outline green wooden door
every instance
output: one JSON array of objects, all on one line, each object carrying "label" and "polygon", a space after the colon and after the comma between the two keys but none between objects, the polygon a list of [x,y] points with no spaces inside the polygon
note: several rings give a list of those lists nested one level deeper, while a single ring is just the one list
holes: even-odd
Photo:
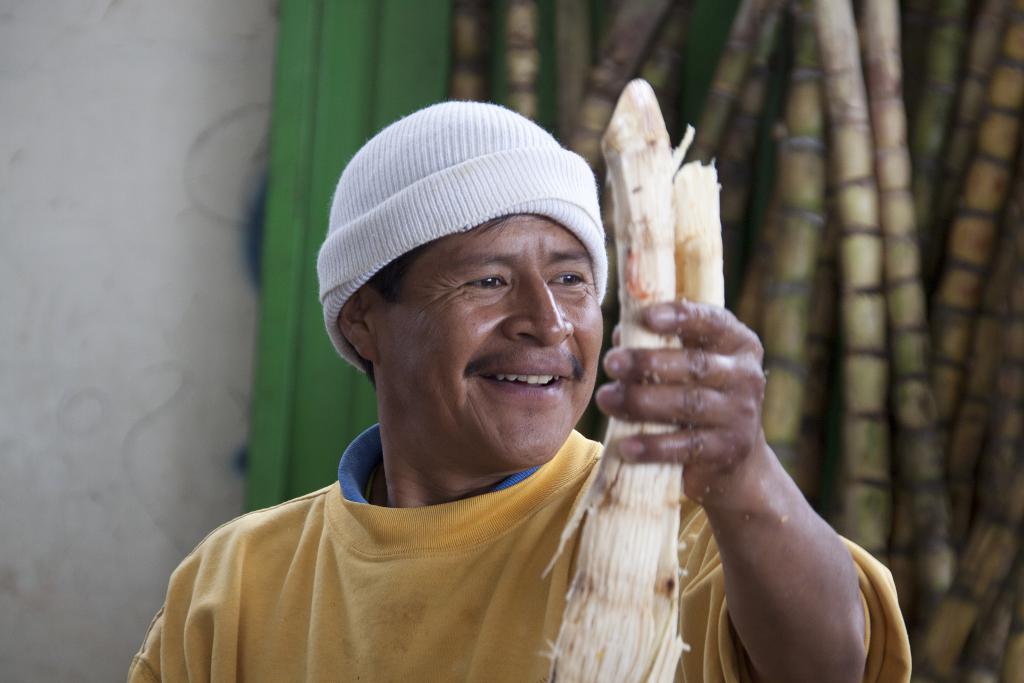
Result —
[{"label": "green wooden door", "polygon": [[250,439],[247,508],[264,507],[320,487],[335,479],[338,458],[345,444],[375,420],[375,403],[370,383],[337,356],[326,334],[317,295],[316,254],[326,230],[329,205],[336,180],[347,161],[373,133],[399,117],[445,97],[447,83],[450,3],[391,0],[282,0],[280,7],[280,29],[272,122],[269,191],[263,257],[263,286]]}]

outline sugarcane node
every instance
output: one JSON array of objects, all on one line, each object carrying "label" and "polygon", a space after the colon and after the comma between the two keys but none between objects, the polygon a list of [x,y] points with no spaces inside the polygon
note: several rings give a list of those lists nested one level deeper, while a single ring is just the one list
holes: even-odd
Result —
[{"label": "sugarcane node", "polygon": [[933,316],[939,318],[945,317],[956,318],[973,319],[975,314],[974,309],[950,303],[936,301],[933,305]]},{"label": "sugarcane node", "polygon": [[979,407],[987,407],[991,405],[992,399],[986,394],[981,394],[970,392],[964,396],[963,400],[965,407],[969,409],[971,404],[977,405]]},{"label": "sugarcane node", "polygon": [[805,380],[808,376],[808,369],[804,363],[798,360],[776,356],[766,356],[764,360],[765,373],[766,375],[772,372],[786,372],[801,380]]},{"label": "sugarcane node", "polygon": [[981,276],[987,276],[989,269],[986,264],[974,263],[959,257],[947,258],[947,270],[953,271],[957,270]]},{"label": "sugarcane node", "polygon": [[[846,413],[851,417],[866,420],[888,420],[888,415],[885,411],[862,410],[850,410]],[[854,481],[866,481],[862,479],[857,479]]]},{"label": "sugarcane node", "polygon": [[[931,479],[927,480],[920,478],[908,481],[904,485],[908,491],[916,493],[939,493],[944,490],[946,483],[946,479],[942,478]],[[939,544],[933,541],[929,541],[938,548]]]},{"label": "sugarcane node", "polygon": [[819,211],[796,206],[787,205],[780,208],[780,215],[797,218],[810,224],[817,228],[824,228],[826,221],[825,216]]},{"label": "sugarcane node", "polygon": [[[918,249],[919,240],[914,232],[908,232],[904,234],[895,234],[889,233],[885,235],[887,244],[895,248],[912,248],[915,253]],[[919,279],[920,275],[916,273],[908,277],[915,280]]]},{"label": "sugarcane node", "polygon": [[879,226],[870,224],[860,224],[853,221],[843,224],[842,231],[843,237],[856,235],[874,237],[881,239],[884,235],[882,230]]},{"label": "sugarcane node", "polygon": [[845,297],[855,297],[859,296],[868,297],[879,297],[884,296],[886,289],[884,283],[876,285],[844,285],[839,288],[839,293]]},{"label": "sugarcane node", "polygon": [[928,87],[932,96],[939,94],[947,96],[955,94],[956,88],[956,84],[948,80],[926,79],[925,83]]},{"label": "sugarcane node", "polygon": [[[975,151],[975,159],[978,164],[982,163],[996,167],[997,171],[1008,173],[1012,170],[1013,166],[1011,159],[990,152],[980,151]],[[999,212],[992,210],[987,210],[986,215],[994,216]],[[1001,191],[1005,189],[1005,184],[997,188]],[[1002,178],[1004,174],[1001,172],[997,179]],[[1017,111],[1013,116],[1020,115]]]},{"label": "sugarcane node", "polygon": [[1024,71],[1024,60],[1015,58],[1004,54],[997,61],[997,66],[1019,71]]},{"label": "sugarcane node", "polygon": [[[887,291],[892,293],[907,287],[919,288],[921,284],[920,276],[916,274],[912,274],[892,278],[887,280],[886,287]],[[899,326],[899,331],[908,332],[928,331],[927,326],[923,323],[917,323],[904,326]],[[891,241],[890,239],[888,246],[892,247]]]},{"label": "sugarcane node", "polygon": [[[898,384],[925,383],[931,378],[926,370],[916,371],[908,371],[904,370],[894,374],[894,382]],[[894,327],[892,331],[897,332],[901,331]]]}]

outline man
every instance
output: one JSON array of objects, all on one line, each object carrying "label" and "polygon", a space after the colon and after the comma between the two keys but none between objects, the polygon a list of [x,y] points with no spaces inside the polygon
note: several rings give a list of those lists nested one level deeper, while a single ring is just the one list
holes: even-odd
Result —
[{"label": "man", "polygon": [[[337,350],[375,382],[380,422],[347,447],[339,467],[339,483],[276,507],[244,516],[214,531],[173,573],[165,602],[131,667],[131,680],[544,681],[548,673],[546,653],[558,630],[576,553],[565,552],[548,575],[541,575],[600,455],[600,446],[571,431],[592,395],[599,358],[607,264],[594,180],[585,163],[528,120],[492,104],[446,103],[424,109],[384,129],[358,152],[340,177],[318,266],[326,327]],[[646,323],[656,333],[680,335],[685,350],[611,350],[603,362],[612,382],[596,394],[601,409],[621,419],[687,424],[689,429],[623,442],[622,453],[638,462],[682,462],[688,498],[682,513],[681,632],[691,649],[680,660],[679,681],[896,681],[908,678],[910,656],[889,573],[863,551],[842,541],[808,506],[765,443],[760,421],[764,383],[758,339],[723,308],[668,302],[646,311]]]}]

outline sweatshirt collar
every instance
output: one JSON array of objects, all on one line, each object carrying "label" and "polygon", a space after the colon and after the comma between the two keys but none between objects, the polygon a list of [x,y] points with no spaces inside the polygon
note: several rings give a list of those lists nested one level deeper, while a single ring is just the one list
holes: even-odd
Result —
[{"label": "sweatshirt collar", "polygon": [[[379,424],[375,424],[356,437],[345,450],[339,462],[338,477],[342,493],[346,500],[356,503],[369,504],[364,494],[372,474],[383,461],[383,457]],[[539,467],[534,467],[512,474],[494,486],[490,492],[503,490],[522,482],[536,472]]]}]

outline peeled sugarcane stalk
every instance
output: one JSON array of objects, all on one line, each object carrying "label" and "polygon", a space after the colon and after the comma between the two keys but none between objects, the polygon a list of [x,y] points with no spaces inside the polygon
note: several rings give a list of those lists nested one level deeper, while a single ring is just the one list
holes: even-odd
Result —
[{"label": "peeled sugarcane stalk", "polygon": [[829,401],[832,353],[836,335],[836,321],[838,290],[836,257],[839,238],[839,225],[832,211],[826,210],[826,222],[818,254],[813,288],[811,294],[806,346],[808,362],[808,377],[804,389],[798,459],[809,472],[803,477],[808,483],[803,492],[809,501],[818,506],[825,483],[822,479],[822,465],[825,450],[824,427]]},{"label": "peeled sugarcane stalk", "polygon": [[721,209],[725,271],[726,282],[730,301],[736,296],[731,291],[737,285],[742,256],[743,229],[751,190],[750,183],[753,156],[757,145],[758,130],[768,95],[771,60],[778,42],[781,11],[766,13],[759,28],[752,59],[728,128],[717,154],[717,164],[722,180]]},{"label": "peeled sugarcane stalk", "polygon": [[995,247],[1000,214],[1009,189],[1013,158],[1020,140],[1021,111],[1024,106],[1024,0],[1015,0],[1013,13],[1002,44],[1001,55],[990,82],[987,109],[979,127],[975,154],[968,171],[960,205],[950,231],[944,268],[933,300],[932,339],[934,352],[932,382],[938,404],[940,423],[946,427],[957,411],[963,389],[965,365],[973,333],[974,322]]},{"label": "peeled sugarcane stalk", "polygon": [[955,545],[963,545],[969,531],[975,499],[975,470],[988,428],[992,395],[1002,351],[1003,321],[1007,313],[1007,293],[1012,277],[1015,232],[1024,228],[1024,149],[1018,158],[1014,189],[1004,215],[1002,231],[996,251],[992,271],[987,282],[974,330],[965,391],[950,433],[948,452],[948,476],[952,507],[952,537]]},{"label": "peeled sugarcane stalk", "polygon": [[678,118],[679,97],[682,84],[683,56],[692,8],[692,0],[675,0],[671,10],[658,33],[649,55],[639,72],[639,77],[650,83],[655,92],[671,139],[675,139],[679,123]]},{"label": "peeled sugarcane stalk", "polygon": [[964,75],[959,87],[954,118],[943,155],[941,177],[934,210],[932,249],[926,272],[931,276],[937,271],[945,237],[945,229],[951,219],[963,180],[963,175],[971,153],[984,103],[990,75],[999,51],[1010,0],[984,0],[979,10],[972,30],[964,68]]},{"label": "peeled sugarcane stalk", "polygon": [[[956,559],[950,542],[949,500],[945,488],[945,464],[937,422],[937,408],[928,378],[930,352],[927,325],[926,298],[921,277],[921,263],[915,221],[915,209],[910,191],[911,170],[906,141],[906,116],[902,98],[898,1],[894,0],[866,0],[864,7],[864,33],[872,38],[865,42],[870,105],[885,252],[885,285],[889,320],[897,467],[899,482],[896,495],[910,496],[906,508],[912,527],[915,608],[926,618],[951,584]],[[914,613],[905,613],[911,622]]]},{"label": "peeled sugarcane stalk", "polygon": [[[767,382],[763,413],[763,425],[768,443],[805,495],[817,490],[818,460],[801,461],[800,439],[805,389],[809,375],[807,348],[811,294],[825,221],[824,208],[826,169],[824,142],[825,116],[821,91],[821,76],[810,0],[801,0],[795,7],[794,59],[784,113],[785,135],[779,142],[777,182],[780,199],[770,281],[764,295],[763,336]],[[725,210],[725,189],[723,185],[723,215]]]},{"label": "peeled sugarcane stalk", "polygon": [[847,0],[815,0],[815,24],[825,81],[832,146],[836,157],[834,170],[837,209],[842,228],[839,248],[843,394],[842,453],[844,484],[842,498],[842,532],[881,560],[885,557],[891,521],[891,499],[888,408],[888,365],[886,349],[887,318],[883,290],[883,248],[874,171],[872,134],[858,48],[858,37],[851,6]]},{"label": "peeled sugarcane stalk", "polygon": [[653,38],[672,5],[672,0],[632,0],[619,6],[601,46],[599,58],[591,70],[581,105],[576,118],[576,126],[569,139],[570,148],[582,156],[597,171],[601,166],[601,141],[620,93],[641,64],[650,47]]},{"label": "peeled sugarcane stalk", "polygon": [[741,0],[728,37],[711,82],[711,86],[698,125],[696,138],[690,152],[690,158],[708,162],[717,151],[733,110],[742,85],[746,79],[754,51],[753,47],[758,36],[758,30],[766,18],[779,11],[780,0]]},{"label": "peeled sugarcane stalk", "polygon": [[539,20],[536,0],[507,0],[506,21],[505,27],[506,43],[507,100],[510,108],[531,119],[536,119],[538,112],[537,80],[540,64],[540,58],[538,44]]},{"label": "peeled sugarcane stalk", "polygon": [[910,148],[913,159],[913,189],[915,210],[925,252],[928,252],[932,226],[932,208],[939,171],[940,160],[954,106],[964,40],[964,27],[968,14],[969,0],[936,0],[933,7],[932,25],[928,34],[923,75],[923,86],[912,114],[913,125],[911,129]]},{"label": "peeled sugarcane stalk", "polygon": [[[649,51],[650,43],[671,7],[673,0],[633,0],[627,3],[616,3],[605,8],[614,15],[602,40],[598,60],[589,73],[583,99],[575,116],[575,125],[569,137],[569,147],[585,158],[599,176],[603,163],[601,156],[601,140],[620,94]],[[605,419],[592,403],[580,421],[585,433],[598,434]],[[617,300],[607,296],[601,308],[606,322],[617,319]],[[615,266],[616,252],[612,244],[609,249],[609,290],[615,290],[617,271]],[[610,224],[612,200],[607,191],[603,194],[602,211],[605,224]],[[610,340],[610,329],[606,329],[606,345]]]},{"label": "peeled sugarcane stalk", "polygon": [[[569,591],[562,626],[554,646],[551,680],[591,682],[672,681],[684,646],[678,633],[679,583],[678,542],[682,471],[680,465],[624,464],[616,451],[621,438],[638,433],[663,433],[673,426],[629,423],[611,419],[597,475],[562,535],[564,545],[585,515],[576,572]],[[679,293],[691,300],[724,304],[717,177],[713,168],[690,163],[675,173],[690,139],[673,155],[653,90],[643,81],[631,81],[620,98],[603,143],[614,200],[620,277],[621,343],[626,346],[655,347],[675,345],[679,341],[650,333],[640,324],[640,311],[650,303],[672,299]],[[677,263],[684,265],[677,283]]]},{"label": "peeled sugarcane stalk", "polygon": [[913,680],[930,681],[950,676],[983,606],[989,603],[1009,572],[1023,535],[1024,509],[1024,231],[1017,232],[1014,273],[1001,367],[997,387],[997,406],[990,439],[983,457],[981,472],[985,493],[952,587],[937,608],[929,622],[919,660],[920,668]]},{"label": "peeled sugarcane stalk", "polygon": [[487,84],[489,38],[488,33],[488,23],[489,3],[482,0],[452,0],[452,61],[449,91],[450,98],[457,100],[484,100],[488,99]]},{"label": "peeled sugarcane stalk", "polygon": [[558,81],[557,103],[558,107],[558,129],[561,137],[567,141],[572,132],[583,96],[591,61],[590,18],[590,0],[561,0],[555,3],[555,29],[557,48],[556,54]]},{"label": "peeled sugarcane stalk", "polygon": [[1000,590],[997,597],[988,608],[984,609],[969,642],[965,657],[961,679],[965,683],[999,683],[1003,660],[1013,614],[1014,598],[1024,587],[1024,552],[1018,549],[1017,557],[1010,576]]}]

